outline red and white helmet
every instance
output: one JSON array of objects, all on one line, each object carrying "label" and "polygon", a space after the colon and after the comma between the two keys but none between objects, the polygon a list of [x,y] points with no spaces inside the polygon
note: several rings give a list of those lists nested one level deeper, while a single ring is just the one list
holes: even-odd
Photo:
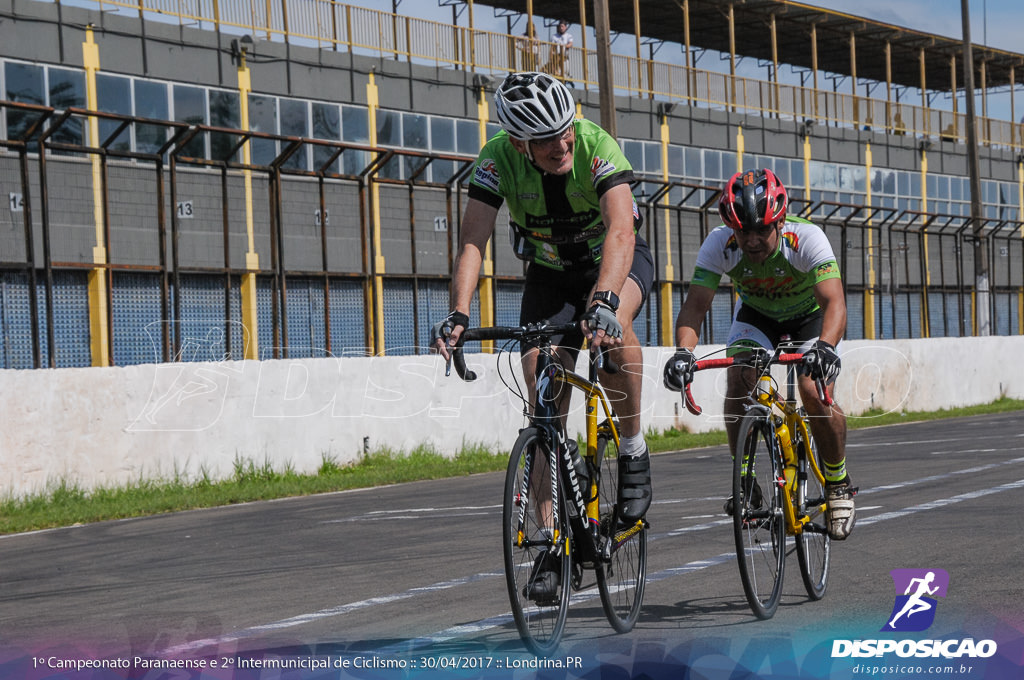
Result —
[{"label": "red and white helmet", "polygon": [[724,224],[735,230],[756,229],[777,224],[785,220],[788,204],[788,196],[785,188],[776,175],[769,169],[740,171],[731,177],[724,188],[719,204],[719,212]]}]

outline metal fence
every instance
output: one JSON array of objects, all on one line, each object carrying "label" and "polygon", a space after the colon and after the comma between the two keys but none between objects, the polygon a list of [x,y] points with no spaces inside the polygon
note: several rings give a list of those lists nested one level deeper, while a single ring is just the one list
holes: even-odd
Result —
[{"label": "metal fence", "polygon": [[[255,39],[365,54],[489,74],[501,74],[526,68],[546,70],[582,88],[598,89],[597,52],[576,46],[563,50],[554,43],[400,15],[326,0],[266,0],[257,3],[234,0],[81,0],[75,5],[94,6],[101,10],[161,22],[174,21],[202,29],[251,36]],[[738,76],[616,53],[612,58],[613,86],[617,94],[689,103],[689,105],[791,120],[812,120],[821,124],[963,141],[967,140],[966,114],[896,101]],[[983,144],[1024,150],[1024,124],[980,116],[977,120],[977,139]]]},{"label": "metal fence", "polygon": [[[364,146],[91,112],[0,102],[0,114],[22,118],[19,139],[0,140],[0,184],[9,188],[9,210],[0,212],[0,368],[62,367],[199,360],[417,353],[425,351],[431,324],[447,313],[449,284],[471,157]],[[844,273],[850,317],[847,337],[906,338],[973,334],[974,304],[985,305],[995,334],[1021,334],[1024,279],[1021,223],[989,220],[977,226],[966,218],[824,202],[796,202],[792,210],[821,224],[832,242]],[[700,242],[717,221],[718,188],[642,177],[633,188],[645,217],[644,232],[656,256],[657,290],[671,289],[671,295],[653,295],[635,327],[644,344],[658,344],[682,303]],[[495,238],[491,308],[496,323],[516,323],[524,267],[503,241],[508,218],[502,210]],[[706,342],[723,342],[729,324],[733,295],[718,295],[704,332]],[[116,142],[127,130],[157,130],[166,143],[152,153],[130,152]],[[975,245],[978,238],[988,252],[991,272],[988,295],[978,296],[973,278]],[[109,133],[96,147],[66,141],[86,137],[61,133],[90,124],[100,119]],[[241,162],[246,144],[275,150],[267,165]],[[213,160],[193,155],[198,139],[221,151]]]}]

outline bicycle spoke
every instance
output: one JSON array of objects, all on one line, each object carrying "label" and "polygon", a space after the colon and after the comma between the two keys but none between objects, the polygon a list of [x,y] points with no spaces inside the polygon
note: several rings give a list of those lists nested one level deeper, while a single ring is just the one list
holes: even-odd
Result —
[{"label": "bicycle spoke", "polygon": [[822,479],[810,460],[817,460],[817,449],[812,437],[807,445],[802,434],[798,432],[794,442],[798,457],[800,474],[798,480],[796,498],[798,515],[806,516],[808,520],[796,541],[798,558],[802,579],[808,596],[813,600],[821,599],[826,592],[831,553],[831,540],[827,532],[824,510],[824,488]]},{"label": "bicycle spoke", "polygon": [[513,615],[522,640],[530,650],[539,655],[549,655],[560,643],[568,611],[570,582],[569,531],[557,484],[552,484],[551,460],[538,430],[530,428],[523,431],[513,448],[506,476],[503,516],[503,540],[506,581]]},{"label": "bicycle spoke", "polygon": [[618,491],[618,456],[614,441],[607,436],[599,436],[598,459],[600,466],[599,502],[601,509],[602,534],[610,552],[610,560],[598,565],[597,578],[603,607],[607,618],[616,631],[623,633],[632,629],[638,619],[646,583],[647,543],[647,534],[643,520],[626,527],[615,527],[613,513]]},{"label": "bicycle spoke", "polygon": [[764,620],[773,616],[780,598],[785,564],[785,530],[782,506],[782,491],[774,481],[778,476],[774,470],[769,428],[762,415],[754,411],[745,415],[741,423],[738,439],[740,450],[734,457],[733,486],[733,524],[740,575],[747,601],[755,615]]}]

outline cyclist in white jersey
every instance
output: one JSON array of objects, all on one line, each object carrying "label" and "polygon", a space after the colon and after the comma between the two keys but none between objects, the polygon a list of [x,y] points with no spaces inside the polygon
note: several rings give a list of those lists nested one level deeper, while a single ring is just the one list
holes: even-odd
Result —
[{"label": "cyclist in white jersey", "polygon": [[[845,466],[846,417],[837,404],[826,405],[818,395],[814,380],[823,379],[830,394],[842,364],[836,348],[846,329],[846,307],[843,286],[834,252],[822,229],[804,219],[787,216],[788,198],[785,188],[770,169],[737,172],[726,184],[718,208],[724,223],[711,232],[699,250],[692,284],[676,322],[677,351],[664,368],[664,385],[671,390],[682,390],[692,379],[699,332],[723,275],[728,275],[739,298],[727,343],[730,356],[758,346],[772,351],[786,335],[806,357],[797,386],[823,460],[830,536],[838,541],[848,537],[855,523],[854,489]],[[746,398],[754,384],[753,370],[729,371],[725,409],[730,450],[735,450],[739,421]],[[731,499],[726,502],[726,512],[731,513]]]}]

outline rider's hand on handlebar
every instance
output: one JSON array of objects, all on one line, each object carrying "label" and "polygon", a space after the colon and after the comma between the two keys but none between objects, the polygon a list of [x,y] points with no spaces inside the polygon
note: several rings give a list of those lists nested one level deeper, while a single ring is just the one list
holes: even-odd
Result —
[{"label": "rider's hand on handlebar", "polygon": [[595,301],[589,310],[581,317],[583,331],[593,347],[604,345],[612,347],[621,344],[622,332],[622,327],[616,316],[616,311],[602,302]]},{"label": "rider's hand on handlebar", "polygon": [[694,368],[697,360],[691,350],[684,348],[677,348],[676,352],[667,362],[664,368],[663,383],[667,389],[681,392],[692,382],[694,374]]},{"label": "rider's hand on handlebar", "polygon": [[804,360],[800,370],[802,374],[810,376],[813,380],[820,380],[827,384],[833,382],[839,374],[841,367],[841,360],[833,345],[819,339],[815,341],[811,349],[804,353]]},{"label": "rider's hand on handlebar", "polygon": [[455,346],[462,331],[469,326],[469,316],[459,311],[451,311],[447,317],[433,326],[431,332],[431,351],[441,354],[447,361],[450,357],[449,348]]}]

